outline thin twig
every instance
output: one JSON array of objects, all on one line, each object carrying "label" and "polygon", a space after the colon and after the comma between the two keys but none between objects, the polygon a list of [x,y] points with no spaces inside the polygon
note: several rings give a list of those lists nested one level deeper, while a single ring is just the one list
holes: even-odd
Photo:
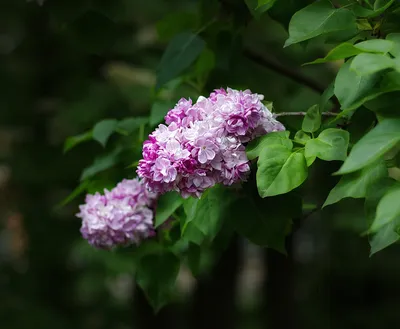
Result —
[{"label": "thin twig", "polygon": [[[322,86],[312,79],[304,75],[300,72],[291,68],[287,67],[275,60],[258,54],[250,50],[244,50],[244,55],[251,60],[260,65],[278,73],[285,76],[290,79],[311,89],[318,93],[323,94],[325,90],[325,86]],[[330,99],[334,103],[334,107],[332,109],[333,112],[340,112],[340,104],[337,98],[334,96]]]},{"label": "thin twig", "polygon": [[294,81],[306,86],[320,94],[324,92],[325,88],[313,80],[297,71],[285,66],[277,61],[260,55],[253,52],[249,50],[244,50],[244,55],[248,58],[260,65],[266,67],[287,77]]},{"label": "thin twig", "polygon": [[[275,113],[274,115],[275,117],[286,116],[305,116],[306,114],[306,112],[282,112],[278,113]],[[333,116],[331,117],[337,116],[337,113],[329,112],[322,112],[321,115],[324,116]]]}]

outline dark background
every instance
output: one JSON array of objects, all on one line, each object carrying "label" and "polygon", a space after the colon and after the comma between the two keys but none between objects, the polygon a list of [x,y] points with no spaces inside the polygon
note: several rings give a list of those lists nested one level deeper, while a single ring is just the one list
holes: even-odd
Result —
[{"label": "dark background", "polygon": [[[239,239],[234,240],[210,275],[194,280],[189,271],[182,267],[178,285],[180,300],[164,308],[156,317],[133,281],[131,260],[126,254],[101,252],[91,249],[79,235],[80,221],[74,217],[83,196],[61,209],[55,206],[78,185],[80,173],[103,149],[94,142],[83,144],[64,155],[61,147],[66,137],[86,131],[101,119],[148,115],[152,104],[156,67],[169,40],[180,29],[169,23],[171,30],[157,33],[157,22],[180,12],[187,13],[169,21],[191,28],[200,7],[211,10],[218,1],[156,0],[47,0],[43,4],[18,0],[0,0],[0,327],[5,329],[46,328],[56,329],[195,328],[255,328],[319,328],[350,329],[395,328],[399,327],[400,287],[399,246],[393,246],[370,258],[368,240],[359,236],[364,227],[363,202],[358,200],[347,200],[301,219],[301,225],[288,240],[289,257],[261,249]],[[332,80],[338,68],[337,64],[299,68],[301,64],[323,55],[328,48],[317,43],[303,47],[296,45],[282,49],[287,35],[284,27],[295,9],[306,5],[308,1],[287,1],[286,16],[276,11],[277,20],[264,16],[259,21],[253,20],[243,1],[230,1],[244,31],[244,36],[238,47],[231,32],[220,36],[215,66],[202,92],[229,85],[264,94],[281,111],[303,111],[318,102],[320,94]],[[334,163],[317,163],[307,188],[323,201],[336,180],[326,175],[338,166]],[[262,66],[244,54],[243,49],[255,50],[268,60]],[[180,89],[181,95],[173,95],[171,101],[175,102],[182,96],[198,96],[199,92],[186,85]],[[107,178],[127,175],[124,169]],[[295,127],[299,123],[293,118],[286,124]]]}]

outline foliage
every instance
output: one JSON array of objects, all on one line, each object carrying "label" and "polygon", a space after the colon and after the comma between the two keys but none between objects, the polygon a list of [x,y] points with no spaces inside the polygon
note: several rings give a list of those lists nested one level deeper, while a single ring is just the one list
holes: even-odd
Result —
[{"label": "foliage", "polygon": [[[261,57],[246,45],[258,35],[248,31],[246,23],[251,21],[262,32],[267,24],[277,24],[288,37],[282,47],[297,49],[298,45],[331,45],[332,49],[322,58],[308,58],[303,61],[308,66],[341,60],[337,74],[321,88],[316,88],[308,79],[291,74],[287,70],[265,60],[258,60],[258,65],[265,65],[318,91],[321,95],[313,98],[314,105],[293,101],[288,114],[284,104],[279,104],[273,109],[288,131],[268,134],[246,145],[248,158],[253,161],[252,175],[246,184],[225,188],[216,186],[206,191],[200,199],[183,199],[172,193],[160,196],[156,212],[155,224],[158,229],[157,241],[161,249],[135,258],[137,281],[157,310],[166,304],[173,293],[173,286],[181,263],[187,262],[195,275],[199,272],[198,255],[193,246],[211,249],[220,254],[224,246],[214,245],[219,236],[233,232],[259,245],[271,247],[285,254],[285,238],[292,233],[292,221],[301,221],[308,215],[307,205],[311,196],[317,210],[337,203],[346,198],[365,199],[365,221],[369,226],[367,232],[359,232],[370,235],[371,255],[399,240],[400,219],[398,175],[389,170],[398,166],[400,143],[400,119],[398,95],[400,88],[400,3],[393,1],[336,1],[334,5],[329,0],[311,1],[203,1],[201,6],[196,7],[189,13],[175,13],[160,20],[157,25],[159,41],[169,41],[158,63],[149,105],[152,111],[124,119],[103,119],[86,132],[67,139],[63,150],[67,151],[92,139],[107,149],[82,171],[82,183],[72,196],[87,191],[94,181],[100,182],[94,190],[100,190],[109,184],[107,172],[117,169],[123,175],[134,177],[134,168],[141,157],[141,145],[147,135],[162,121],[166,112],[184,95],[196,98],[224,85],[245,89],[249,86],[257,92],[266,92],[266,99],[275,101],[273,91],[264,90],[260,81],[253,84],[251,74],[246,77],[244,70],[240,69],[242,62]],[[310,172],[318,161],[340,163],[340,169],[325,174],[340,175],[340,180],[325,197],[324,202],[310,192],[307,182]],[[111,38],[113,22],[104,16],[100,19],[92,13],[87,19],[110,27],[103,40],[89,40],[86,51],[99,53],[109,46],[107,38]],[[172,228],[162,229],[163,225],[172,217]],[[314,186],[325,182],[311,181]],[[327,116],[326,108],[335,114]],[[242,59],[241,53],[252,55]],[[83,24],[76,19],[72,25]],[[173,29],[168,28],[173,20]],[[146,248],[146,243],[137,248]]]}]

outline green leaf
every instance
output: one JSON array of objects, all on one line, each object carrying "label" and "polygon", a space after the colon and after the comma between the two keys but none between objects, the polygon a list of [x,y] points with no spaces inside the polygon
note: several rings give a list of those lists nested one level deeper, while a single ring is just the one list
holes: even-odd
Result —
[{"label": "green leaf", "polygon": [[395,57],[400,57],[400,33],[391,33],[387,35],[386,40],[392,41],[393,43],[393,47],[390,51],[391,54]]},{"label": "green leaf", "polygon": [[374,3],[374,11],[380,11],[382,12],[391,6],[391,4],[395,1],[393,0],[376,0]]},{"label": "green leaf", "polygon": [[258,0],[258,7],[256,8],[264,7],[262,6],[267,6],[268,8],[268,9],[272,7],[277,0]]},{"label": "green leaf", "polygon": [[348,146],[349,142],[349,133],[344,130],[333,128],[329,128],[322,131],[316,139],[312,139],[308,141],[305,147],[305,154],[306,158],[315,156],[322,160],[329,161],[340,160],[342,161],[346,159]]},{"label": "green leaf", "polygon": [[104,148],[108,140],[111,135],[115,130],[117,126],[117,120],[113,119],[107,119],[99,122],[94,126],[93,131],[93,139],[97,141],[98,141]]},{"label": "green leaf", "polygon": [[195,225],[191,224],[185,226],[185,230],[183,234],[182,233],[182,238],[187,241],[191,242],[200,246],[200,244],[201,246],[206,239],[207,241],[207,238],[204,233],[201,232]]},{"label": "green leaf", "polygon": [[134,117],[130,118],[126,118],[120,121],[117,126],[116,130],[123,133],[128,135],[139,129],[139,127],[148,123],[149,121],[150,120],[146,117]]},{"label": "green leaf", "polygon": [[289,139],[290,131],[280,131],[278,132],[273,132],[263,136],[249,143],[246,147],[246,153],[249,160],[252,160],[259,157],[260,153],[263,149],[268,147],[272,145],[283,145],[290,151],[293,147],[293,142]]},{"label": "green leaf", "polygon": [[375,86],[379,80],[379,76],[374,74],[366,76],[361,76],[349,69],[352,62],[352,59],[343,64],[338,73],[335,80],[334,92],[340,103],[343,110],[345,110],[357,104],[357,106],[360,106],[362,102],[359,101],[365,98],[371,91]]},{"label": "green leaf", "polygon": [[167,15],[161,20],[156,23],[156,27],[158,36],[159,36],[160,40],[165,41],[169,40],[179,33],[184,31],[191,30],[195,29],[198,24],[198,16],[193,13],[187,12],[175,12]]},{"label": "green leaf", "polygon": [[[365,211],[367,215],[368,222],[371,224],[376,216],[376,209],[379,202],[388,190],[395,186],[398,183],[394,180],[388,177],[377,182],[372,186],[368,190],[366,197],[365,204]],[[376,233],[371,236],[369,240],[371,248],[370,255],[371,256],[375,253],[385,248],[398,241],[400,237],[396,232],[396,221],[393,221],[388,224],[380,228]]]},{"label": "green leaf", "polygon": [[188,226],[194,226],[209,240],[213,240],[222,226],[223,220],[226,212],[229,208],[234,199],[234,197],[227,188],[218,185],[212,188],[211,188],[204,193],[199,200],[194,201],[190,199],[189,204],[185,201],[185,204],[189,205],[190,209],[187,213],[187,217],[182,230],[182,235],[184,235]]},{"label": "green leaf", "polygon": [[301,130],[297,132],[294,137],[294,141],[300,144],[305,145],[306,145],[307,141],[309,141],[311,138],[308,134]]},{"label": "green leaf", "polygon": [[323,206],[324,207],[336,203],[345,198],[363,198],[366,196],[368,189],[380,179],[383,177],[387,176],[388,172],[385,164],[382,160],[380,162],[371,164],[371,165],[359,171],[343,176],[338,183],[330,192]]},{"label": "green leaf", "polygon": [[169,192],[158,197],[157,204],[155,219],[155,227],[157,227],[164,223],[182,204],[183,200],[179,194],[175,192]]},{"label": "green leaf", "polygon": [[321,96],[319,104],[320,111],[324,111],[329,100],[330,99],[334,96],[334,82],[332,82],[325,90]]},{"label": "green leaf", "polygon": [[379,54],[375,54],[363,53],[356,56],[352,62],[349,69],[355,71],[359,75],[364,76],[373,74],[386,69],[393,68],[395,65],[395,61],[389,57],[385,55]]},{"label": "green leaf", "polygon": [[[363,81],[369,80],[371,76],[373,81],[373,87],[365,88],[362,93],[359,94],[356,99],[352,99],[349,103],[347,107],[342,106],[343,111],[339,114],[337,118],[343,116],[356,109],[365,103],[374,100],[379,97],[384,96],[385,94],[394,92],[400,90],[400,73],[393,71],[391,72],[385,73],[381,79],[378,73],[378,75],[363,76]],[[346,92],[342,88],[341,92]],[[387,95],[387,97],[392,97],[392,95]],[[354,75],[356,73],[352,71]],[[345,94],[342,95],[346,96]]]},{"label": "green leaf", "polygon": [[110,168],[114,166],[118,161],[118,155],[121,153],[122,149],[120,148],[116,148],[115,150],[105,155],[98,157],[94,160],[93,164],[83,170],[80,180],[82,181],[90,177],[91,177],[100,172]]},{"label": "green leaf", "polygon": [[175,255],[170,252],[163,252],[163,253],[147,255],[141,258],[137,267],[136,276],[136,280],[138,284],[143,290],[149,302],[156,311],[160,310],[165,305],[169,302],[174,295],[175,291],[175,285],[180,267],[180,261]]},{"label": "green leaf", "polygon": [[174,104],[170,102],[156,101],[152,106],[150,116],[150,125],[153,126],[158,124],[163,121],[164,121],[164,118],[168,111],[174,107]]},{"label": "green leaf", "polygon": [[258,167],[256,176],[259,195],[263,198],[286,193],[301,185],[307,177],[308,173],[306,161],[303,152],[296,152],[292,153],[288,148],[283,145],[272,145],[263,149],[260,154],[257,164]]},{"label": "green leaf", "polygon": [[370,242],[371,249],[370,252],[370,257],[374,254],[395,243],[400,240],[400,235],[396,231],[396,226],[400,224],[398,223],[400,220],[395,220],[386,225],[381,228],[371,237]]},{"label": "green leaf", "polygon": [[207,48],[205,48],[201,54],[196,62],[195,66],[194,73],[197,79],[201,84],[205,83],[210,72],[214,69],[215,65],[215,56],[214,52]]},{"label": "green leaf", "polygon": [[308,64],[314,64],[323,63],[340,60],[360,54],[363,52],[359,49],[358,49],[353,45],[349,43],[342,43],[330,51],[324,58],[320,58],[315,60],[311,62],[305,63]]},{"label": "green leaf", "polygon": [[187,252],[187,263],[194,277],[196,277],[200,275],[210,269],[211,265],[213,264],[211,251],[196,244],[190,242]]},{"label": "green leaf", "polygon": [[333,49],[323,58],[318,59],[312,62],[305,64],[313,64],[322,63],[339,60],[355,56],[364,52],[379,53],[388,53],[394,46],[393,42],[387,40],[377,39],[360,42],[354,45],[346,42],[339,45]]},{"label": "green leaf", "polygon": [[394,43],[393,42],[389,40],[377,39],[371,39],[373,40],[368,40],[355,44],[354,47],[364,52],[379,53],[386,53],[390,52],[393,48],[394,47]]},{"label": "green leaf", "polygon": [[352,8],[353,11],[356,16],[361,17],[366,17],[371,18],[376,17],[380,15],[387,9],[392,5],[395,0],[391,0],[387,1],[388,0],[381,1],[379,0],[374,3],[374,10],[369,9],[365,8],[358,4],[354,4]]},{"label": "green leaf", "polygon": [[89,185],[89,181],[87,180],[85,181],[84,181],[69,194],[64,200],[59,203],[56,207],[62,207],[68,204],[69,203],[86,190]]},{"label": "green leaf", "polygon": [[400,186],[395,186],[384,194],[384,195],[378,204],[375,218],[370,228],[370,232],[375,232],[384,226],[391,222],[395,221],[400,225]]},{"label": "green leaf", "polygon": [[97,192],[103,192],[104,190],[105,189],[110,190],[115,187],[115,180],[113,180],[108,178],[100,177],[102,178],[90,180],[90,182],[87,187],[87,189],[86,189],[88,194],[93,194]]},{"label": "green leaf", "polygon": [[[357,27],[359,31],[371,31],[374,29],[369,21],[370,20],[363,18],[365,19],[358,19],[357,22]],[[358,16],[357,14],[356,16]],[[354,13],[354,10],[353,11]]]},{"label": "green leaf", "polygon": [[319,105],[314,105],[308,109],[302,123],[302,131],[311,133],[316,131],[320,128],[321,124],[321,115],[319,107]]},{"label": "green leaf", "polygon": [[174,37],[169,44],[162,57],[157,72],[157,81],[156,88],[159,88],[169,81],[175,78],[193,63],[201,53],[205,46],[205,42],[197,35],[190,32],[182,32]]},{"label": "green leaf", "polygon": [[68,137],[66,140],[64,144],[64,153],[65,153],[77,145],[83,142],[88,141],[92,139],[92,131],[89,131],[87,132],[79,135]]},{"label": "green leaf", "polygon": [[289,24],[289,38],[285,43],[285,47],[289,46],[289,45],[303,41],[325,34],[332,32],[345,30],[356,27],[356,19],[354,15],[350,10],[343,8],[335,9],[328,0],[323,0],[321,1],[315,2],[295,13],[292,18]]},{"label": "green leaf", "polygon": [[354,146],[348,157],[340,169],[336,174],[345,174],[353,172],[365,167],[377,160],[394,147],[400,142],[400,119],[385,119],[360,139]]},{"label": "green leaf", "polygon": [[251,14],[257,19],[259,19],[262,15],[264,13],[268,10],[274,5],[277,0],[267,0],[263,1],[255,0],[245,0],[245,2]]},{"label": "green leaf", "polygon": [[233,203],[229,211],[230,222],[234,227],[235,231],[242,235],[255,244],[272,248],[286,255],[285,246],[285,238],[289,231],[292,219],[301,216],[302,207],[301,206],[301,199],[291,193],[262,199],[256,196],[251,196],[249,192]]}]

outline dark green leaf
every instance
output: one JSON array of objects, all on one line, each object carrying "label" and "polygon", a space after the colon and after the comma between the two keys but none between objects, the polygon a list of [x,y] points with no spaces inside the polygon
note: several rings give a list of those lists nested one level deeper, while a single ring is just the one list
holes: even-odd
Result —
[{"label": "dark green leaf", "polygon": [[131,117],[133,118],[128,118],[121,120],[118,124],[116,129],[119,131],[129,135],[130,134],[136,130],[141,126],[147,124],[150,120],[146,117]]},{"label": "dark green leaf", "polygon": [[356,143],[345,162],[337,173],[338,174],[344,174],[356,171],[367,166],[377,160],[394,147],[400,142],[400,119],[386,119],[381,122],[374,128],[370,131]]},{"label": "dark green leaf", "polygon": [[345,160],[347,156],[347,152],[349,141],[349,133],[344,130],[334,128],[330,128],[321,132],[318,138],[309,140],[305,147],[305,154],[306,158],[314,156],[322,160],[328,161],[341,160]]},{"label": "dark green leaf", "polygon": [[192,273],[195,277],[200,275],[208,270],[214,262],[213,261],[213,256],[212,251],[207,248],[205,248],[191,242],[187,251],[187,262],[190,269]]},{"label": "dark green leaf", "polygon": [[160,196],[157,201],[157,204],[155,220],[155,227],[157,227],[164,223],[175,211],[178,208],[182,205],[183,201],[183,200],[178,193],[174,192],[169,192]]},{"label": "dark green leaf", "polygon": [[175,13],[171,13],[167,15],[161,20],[156,24],[157,31],[158,37],[159,35],[160,40],[167,41],[169,40],[179,33],[184,31],[191,30],[195,29],[198,24],[198,16],[193,13],[187,12],[177,12]]},{"label": "dark green leaf", "polygon": [[190,32],[182,32],[174,37],[169,44],[163,55],[157,71],[157,88],[159,88],[169,81],[176,77],[192,64],[201,53],[205,46],[205,42],[197,35]]},{"label": "dark green leaf", "polygon": [[203,84],[204,84],[210,72],[214,69],[215,65],[215,57],[214,52],[207,48],[205,48],[201,54],[196,62],[195,67],[194,73],[197,79]]},{"label": "dark green leaf", "polygon": [[234,195],[226,188],[218,185],[206,191],[199,200],[191,200],[185,201],[185,206],[187,217],[182,229],[182,234],[185,235],[187,227],[192,226],[196,227],[208,240],[214,239],[221,227],[226,212],[233,200]]},{"label": "dark green leaf", "polygon": [[323,207],[336,203],[345,198],[351,197],[352,198],[362,198],[366,196],[368,189],[376,183],[380,179],[388,174],[385,162],[381,161],[373,164],[359,171],[343,176],[335,187],[331,191],[326,200]]},{"label": "dark green leaf", "polygon": [[77,145],[81,143],[92,139],[92,131],[88,131],[88,132],[75,136],[68,137],[65,142],[64,145],[64,153],[68,151]]},{"label": "dark green leaf", "polygon": [[257,164],[258,167],[256,176],[259,195],[263,198],[286,193],[301,185],[307,177],[308,173],[306,161],[303,152],[296,152],[292,153],[288,148],[283,145],[272,145],[263,149],[260,154]]},{"label": "dark green leaf", "polygon": [[321,124],[321,115],[319,107],[319,105],[314,105],[308,109],[302,123],[302,131],[311,133],[316,131],[320,128]]},{"label": "dark green leaf", "polygon": [[[257,245],[268,246],[286,255],[285,246],[285,237],[290,231],[291,219],[301,215],[301,200],[292,194],[289,194],[262,199],[255,197],[251,197],[247,194],[234,202],[229,211],[230,222],[234,226],[236,231]],[[292,206],[288,207],[289,203]]]},{"label": "dark green leaf", "polygon": [[89,184],[89,181],[83,181],[80,185],[73,190],[64,200],[57,205],[57,207],[62,207],[69,203],[86,190]]},{"label": "dark green leaf", "polygon": [[164,252],[164,253],[148,255],[141,258],[138,265],[136,273],[136,280],[138,284],[143,290],[150,303],[156,311],[160,310],[165,304],[169,302],[174,295],[175,289],[175,284],[180,268],[180,261],[175,255],[169,252]]},{"label": "dark green leaf", "polygon": [[93,139],[97,141],[98,141],[104,148],[108,140],[111,135],[115,130],[117,126],[117,120],[113,119],[107,119],[102,121],[101,121],[96,124],[93,129]]},{"label": "dark green leaf", "polygon": [[391,6],[392,3],[393,5],[394,0],[376,0],[374,3],[374,10],[375,12],[380,11],[380,13],[382,12]]},{"label": "dark green leaf", "polygon": [[369,9],[365,8],[358,4],[354,4],[352,9],[355,15],[361,17],[366,17],[371,18],[376,17],[380,15],[387,9],[392,5],[395,0],[376,0],[374,4],[374,10]]},{"label": "dark green leaf", "polygon": [[[275,0],[267,0],[263,1],[255,0],[244,0],[251,14],[257,19],[259,19],[262,15],[264,13],[273,6],[273,4],[277,1]],[[266,3],[261,3],[264,2]]]},{"label": "dark green leaf", "polygon": [[270,9],[274,4],[277,0],[258,0],[258,7],[256,8],[259,8],[263,7],[267,9]]},{"label": "dark green leaf", "polygon": [[114,166],[118,161],[118,156],[121,152],[121,148],[116,148],[115,150],[105,155],[98,157],[94,160],[93,164],[83,170],[82,174],[80,179],[81,181],[93,176],[98,173]]},{"label": "dark green leaf", "polygon": [[272,145],[283,145],[290,151],[293,147],[293,142],[289,139],[290,131],[281,131],[279,132],[273,132],[263,136],[249,143],[246,147],[246,153],[249,160],[252,160],[258,157],[263,149],[268,147]]},{"label": "dark green leaf", "polygon": [[156,101],[153,105],[151,109],[150,118],[150,125],[154,126],[155,125],[159,124],[160,122],[164,121],[164,118],[168,111],[174,107],[174,103],[168,102]]},{"label": "dark green leaf", "polygon": [[289,38],[285,43],[285,47],[286,47],[292,44],[307,40],[327,33],[344,30],[356,27],[356,20],[354,14],[349,10],[345,8],[334,8],[329,0],[323,0],[321,1],[315,2],[295,13],[290,22],[289,27]]}]

